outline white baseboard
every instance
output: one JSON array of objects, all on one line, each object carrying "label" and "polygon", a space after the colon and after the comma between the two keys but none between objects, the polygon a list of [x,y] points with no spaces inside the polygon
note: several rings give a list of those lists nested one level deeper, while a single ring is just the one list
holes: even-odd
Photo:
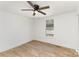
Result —
[{"label": "white baseboard", "polygon": [[31,41],[33,40],[27,40],[29,41],[24,41],[20,43],[7,48],[3,49],[0,50],[0,54],[2,52],[8,51],[7,50],[15,48],[22,45]]},{"label": "white baseboard", "polygon": [[76,48],[76,53],[77,51],[79,55],[79,50],[77,49]]}]

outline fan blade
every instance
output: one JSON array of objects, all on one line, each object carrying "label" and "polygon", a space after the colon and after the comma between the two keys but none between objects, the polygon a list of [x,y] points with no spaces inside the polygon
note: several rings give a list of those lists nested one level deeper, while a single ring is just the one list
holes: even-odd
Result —
[{"label": "fan blade", "polygon": [[31,1],[27,1],[31,7],[32,6],[34,9],[34,6],[32,2]]},{"label": "fan blade", "polygon": [[48,9],[49,7],[50,6],[47,6],[39,8],[39,10]]},{"label": "fan blade", "polygon": [[20,9],[23,11],[33,11],[33,9]]},{"label": "fan blade", "polygon": [[47,14],[41,11],[37,11],[40,13],[44,15],[45,15]]}]

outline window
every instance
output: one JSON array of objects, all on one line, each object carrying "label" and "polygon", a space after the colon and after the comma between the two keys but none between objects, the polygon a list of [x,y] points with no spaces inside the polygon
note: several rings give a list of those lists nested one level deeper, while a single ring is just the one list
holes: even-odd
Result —
[{"label": "window", "polygon": [[53,37],[54,33],[53,35],[54,27],[54,20],[53,19],[51,20],[46,20],[46,36],[50,36]]}]

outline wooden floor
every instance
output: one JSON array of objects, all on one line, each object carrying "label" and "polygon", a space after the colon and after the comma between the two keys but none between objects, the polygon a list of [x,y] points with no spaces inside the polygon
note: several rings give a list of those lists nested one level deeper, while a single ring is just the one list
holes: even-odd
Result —
[{"label": "wooden floor", "polygon": [[42,42],[33,40],[33,41],[30,42],[22,45],[22,46],[17,47],[4,52],[0,53],[0,56],[3,57],[64,57],[69,56],[70,57],[74,57],[78,56],[77,52],[75,50],[67,48],[62,47],[55,45]]}]

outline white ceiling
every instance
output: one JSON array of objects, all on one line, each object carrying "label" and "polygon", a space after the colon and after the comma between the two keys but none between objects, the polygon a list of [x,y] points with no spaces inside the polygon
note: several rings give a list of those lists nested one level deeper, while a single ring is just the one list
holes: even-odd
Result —
[{"label": "white ceiling", "polygon": [[34,12],[30,11],[21,11],[21,9],[26,8],[27,9],[31,9],[32,7],[25,1],[3,1],[5,2],[1,1],[0,2],[0,10],[2,10],[14,13],[25,16],[29,17],[44,17],[52,15],[56,15],[59,14],[71,11],[76,10],[77,5],[79,2],[78,1],[74,2],[76,1],[69,1],[71,2],[67,1],[31,1],[34,3],[40,5],[40,7],[49,5],[50,7],[50,9],[42,10],[43,11],[46,13],[47,13],[47,15],[43,15],[37,12],[36,15],[37,16],[33,16],[32,13]]}]

